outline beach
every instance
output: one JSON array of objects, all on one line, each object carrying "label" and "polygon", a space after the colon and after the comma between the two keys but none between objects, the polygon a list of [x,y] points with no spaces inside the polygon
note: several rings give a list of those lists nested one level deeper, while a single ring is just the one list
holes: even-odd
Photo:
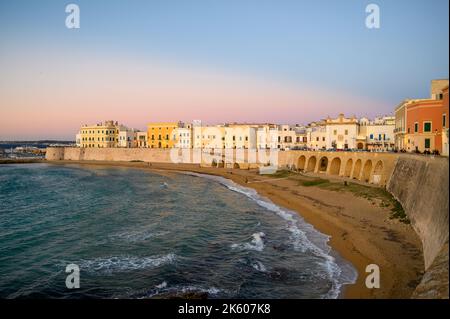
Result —
[{"label": "beach", "polygon": [[[409,298],[422,277],[424,267],[420,240],[410,225],[392,217],[392,207],[388,204],[388,199],[380,189],[351,183],[351,186],[344,186],[344,182],[338,179],[321,183],[315,182],[322,179],[317,176],[304,176],[300,174],[286,172],[271,176],[259,175],[257,170],[247,170],[201,167],[191,164],[167,164],[138,162],[90,161],[44,161],[58,165],[71,164],[116,166],[165,171],[192,172],[219,176],[229,179],[242,186],[251,188],[278,205],[296,212],[319,231],[330,236],[329,245],[358,270],[358,277],[355,284],[349,285],[343,288],[342,298]],[[366,265],[375,264],[380,267],[380,289],[368,289],[365,284],[366,274]],[[314,181],[306,184],[305,181]]]}]

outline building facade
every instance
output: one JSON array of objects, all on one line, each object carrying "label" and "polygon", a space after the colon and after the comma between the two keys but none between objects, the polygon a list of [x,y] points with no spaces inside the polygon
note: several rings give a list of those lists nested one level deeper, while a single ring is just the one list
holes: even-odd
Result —
[{"label": "building facade", "polygon": [[[395,127],[395,116],[385,116],[383,117],[377,117],[372,121],[366,118],[360,119],[359,124],[359,132],[357,142],[357,148],[371,151],[390,151],[395,149],[395,137],[394,133]],[[362,148],[361,147],[360,143],[364,143]]]},{"label": "building facade", "polygon": [[395,128],[394,132],[395,138],[395,146],[397,150],[409,152],[442,154],[448,156],[448,88],[449,80],[433,80],[431,83],[430,98],[426,99],[405,100],[396,107],[395,114]]},{"label": "building facade", "polygon": [[110,121],[106,121],[103,123],[99,123],[95,125],[85,125],[81,127],[77,137],[80,147],[98,148],[102,148],[117,147],[118,143],[119,126],[118,122]]},{"label": "building facade", "polygon": [[179,126],[175,129],[173,131],[173,138],[175,141],[175,148],[182,148],[184,149],[193,147],[193,137],[192,125],[190,124],[183,123],[179,123]]},{"label": "building facade", "polygon": [[149,123],[147,127],[147,144],[149,148],[171,148],[175,147],[176,141],[173,137],[173,131],[178,128],[180,122],[161,122],[157,123]]}]

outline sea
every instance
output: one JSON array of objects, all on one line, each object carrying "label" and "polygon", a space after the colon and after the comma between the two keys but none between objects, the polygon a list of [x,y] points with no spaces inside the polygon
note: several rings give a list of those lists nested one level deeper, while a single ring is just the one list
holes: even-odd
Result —
[{"label": "sea", "polygon": [[[355,282],[357,275],[355,268],[328,246],[329,237],[317,231],[298,214],[276,205],[251,189],[240,186],[227,179],[203,174],[155,171],[133,168],[80,165],[58,165],[39,163],[0,165],[0,298],[91,299],[103,298],[112,299],[167,298],[175,296],[201,296],[207,298],[231,298],[235,299],[272,298],[340,298],[345,285]],[[79,280],[79,288],[67,285],[67,278],[75,274]],[[80,272],[71,272],[68,265],[75,265]]]}]

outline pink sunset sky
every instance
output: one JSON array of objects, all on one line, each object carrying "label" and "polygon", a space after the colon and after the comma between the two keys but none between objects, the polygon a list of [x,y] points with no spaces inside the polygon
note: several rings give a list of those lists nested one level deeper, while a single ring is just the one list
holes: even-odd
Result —
[{"label": "pink sunset sky", "polygon": [[71,54],[69,59],[63,59],[64,55],[52,56],[34,51],[31,59],[28,52],[0,60],[2,72],[0,76],[0,103],[1,107],[0,126],[0,140],[37,139],[73,139],[81,124],[92,124],[111,119],[134,128],[145,129],[148,122],[163,121],[190,121],[198,119],[210,124],[237,122],[305,123],[343,112],[348,115],[361,115],[361,109],[372,110],[369,115],[378,114],[377,110],[387,108],[385,103],[368,99],[350,92],[338,92],[328,88],[288,83],[250,74],[241,74],[233,71],[172,63],[155,58],[141,60],[137,58],[111,57],[107,58],[93,55]]},{"label": "pink sunset sky", "polygon": [[437,0],[432,7],[427,0],[405,1],[378,1],[383,16],[380,29],[369,29],[366,24],[366,1],[293,1],[162,1],[78,0],[82,26],[78,29],[66,28],[66,2],[50,0],[35,1],[0,1],[0,140],[74,139],[81,125],[113,120],[144,131],[148,122],[201,120],[208,124],[235,122],[303,124],[340,114],[373,117],[392,113],[396,105],[406,98],[427,98],[431,79],[448,78],[448,0]]}]

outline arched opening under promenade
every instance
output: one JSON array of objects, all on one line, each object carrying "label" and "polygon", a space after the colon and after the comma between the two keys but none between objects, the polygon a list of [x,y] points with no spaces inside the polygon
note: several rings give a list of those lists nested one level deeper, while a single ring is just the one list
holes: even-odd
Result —
[{"label": "arched opening under promenade", "polygon": [[360,159],[358,159],[355,163],[355,168],[354,166],[353,174],[352,178],[355,179],[359,179],[359,177],[361,170],[362,163]]},{"label": "arched opening under promenade", "polygon": [[322,157],[320,160],[319,165],[319,167],[318,171],[321,172],[325,172],[327,171],[328,163],[328,158],[326,157]]},{"label": "arched opening under promenade", "polygon": [[372,168],[372,162],[371,160],[367,160],[365,163],[364,167],[363,172],[362,180],[366,182],[369,182],[370,180],[370,176]]},{"label": "arched opening under promenade", "polygon": [[330,171],[330,175],[339,175],[341,166],[341,159],[336,157],[331,162]]},{"label": "arched opening under promenade", "polygon": [[383,163],[381,160],[377,162],[375,166],[372,178],[372,182],[375,184],[379,184],[381,183],[383,167]]},{"label": "arched opening under promenade", "polygon": [[347,177],[351,177],[351,175],[353,164],[353,160],[351,159],[349,159],[346,164],[345,169],[344,176]]},{"label": "arched opening under promenade", "polygon": [[308,161],[307,170],[307,171],[314,172],[316,164],[316,160],[317,161],[315,156],[311,156]]},{"label": "arched opening under promenade", "polygon": [[233,166],[234,169],[240,169],[240,165],[238,163],[234,163]]},{"label": "arched opening under promenade", "polygon": [[297,162],[297,166],[298,170],[302,171],[303,170],[305,169],[306,158],[303,154],[302,157],[301,155]]},{"label": "arched opening under promenade", "polygon": [[214,159],[213,158],[211,165],[213,167],[217,167],[217,161]]},{"label": "arched opening under promenade", "polygon": [[225,163],[222,159],[218,164],[219,169],[220,168],[224,168],[225,167]]}]

